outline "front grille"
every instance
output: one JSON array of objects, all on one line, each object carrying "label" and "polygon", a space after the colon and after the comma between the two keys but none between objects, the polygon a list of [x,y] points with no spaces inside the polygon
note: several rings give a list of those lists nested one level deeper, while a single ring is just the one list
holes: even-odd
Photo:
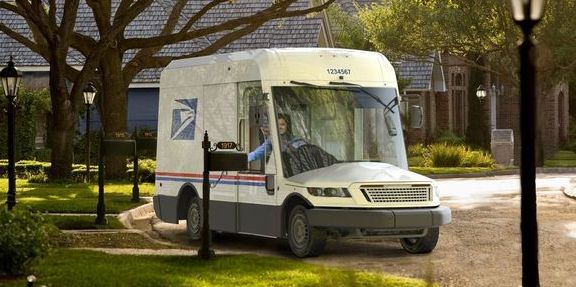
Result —
[{"label": "front grille", "polygon": [[414,203],[431,201],[431,195],[432,189],[430,185],[422,184],[415,184],[411,185],[365,185],[360,187],[360,189],[369,202],[380,203]]}]

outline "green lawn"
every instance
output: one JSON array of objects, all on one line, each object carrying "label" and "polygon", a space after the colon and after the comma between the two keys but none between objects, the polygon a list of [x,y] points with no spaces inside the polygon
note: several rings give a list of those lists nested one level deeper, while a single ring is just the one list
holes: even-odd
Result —
[{"label": "green lawn", "polygon": [[457,174],[478,173],[489,172],[502,169],[487,167],[418,167],[416,166],[408,168],[412,171],[421,174],[425,175],[444,174]]},{"label": "green lawn", "polygon": [[572,151],[565,150],[561,150],[556,153],[551,159],[545,160],[544,165],[546,167],[576,167],[576,154]]},{"label": "green lawn", "polygon": [[[16,197],[18,204],[25,205],[42,212],[59,213],[95,213],[98,193],[98,184],[93,184],[75,183],[71,184],[51,183],[29,183],[25,180],[17,180],[16,185]],[[107,213],[119,213],[143,204],[145,202],[135,203],[131,202],[132,192],[132,184],[127,182],[115,182],[106,184],[104,189],[106,210]],[[140,196],[151,196],[154,191],[154,185],[149,183],[143,183],[139,185]],[[5,177],[0,180],[0,190],[7,191],[8,181]],[[0,202],[5,202],[6,198],[6,191],[0,194]]]},{"label": "green lawn", "polygon": [[[383,274],[352,271],[307,264],[297,260],[250,255],[219,256],[209,261],[203,261],[194,256],[154,256],[110,255],[99,252],[90,251],[59,249],[37,266],[33,273],[38,279],[36,286],[44,285],[51,286],[178,286],[378,286],[382,287],[393,286],[398,287],[431,286],[420,280],[399,277]],[[25,277],[11,280],[0,279],[0,285],[14,287],[25,286]]]}]

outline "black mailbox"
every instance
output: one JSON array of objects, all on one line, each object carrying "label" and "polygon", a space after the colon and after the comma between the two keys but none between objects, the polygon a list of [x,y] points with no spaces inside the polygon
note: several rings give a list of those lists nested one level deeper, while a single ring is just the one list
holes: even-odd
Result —
[{"label": "black mailbox", "polygon": [[133,140],[127,140],[107,139],[103,139],[103,150],[104,154],[109,155],[117,155],[134,156],[136,153],[136,142]]},{"label": "black mailbox", "polygon": [[214,171],[235,171],[246,170],[248,169],[247,154],[245,153],[223,152],[212,152],[210,156],[210,166],[209,170]]}]

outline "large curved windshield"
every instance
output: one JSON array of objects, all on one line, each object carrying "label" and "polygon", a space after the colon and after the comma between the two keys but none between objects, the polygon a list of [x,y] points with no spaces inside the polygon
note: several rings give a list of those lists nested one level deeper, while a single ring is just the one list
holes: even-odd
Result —
[{"label": "large curved windshield", "polygon": [[402,165],[404,154],[404,150],[396,90],[392,88],[362,88],[354,86],[336,87],[319,87],[309,85],[292,87],[273,87],[272,91],[275,104],[275,110],[277,114],[284,172],[287,177],[306,171],[319,168],[342,162],[365,161],[376,161],[389,163],[395,165]]}]

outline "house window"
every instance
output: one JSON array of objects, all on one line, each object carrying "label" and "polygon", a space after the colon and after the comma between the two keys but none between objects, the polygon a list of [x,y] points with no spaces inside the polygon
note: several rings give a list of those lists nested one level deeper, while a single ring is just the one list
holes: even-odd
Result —
[{"label": "house window", "polygon": [[463,73],[452,73],[452,86],[456,86],[461,87],[465,86],[465,77]]}]

